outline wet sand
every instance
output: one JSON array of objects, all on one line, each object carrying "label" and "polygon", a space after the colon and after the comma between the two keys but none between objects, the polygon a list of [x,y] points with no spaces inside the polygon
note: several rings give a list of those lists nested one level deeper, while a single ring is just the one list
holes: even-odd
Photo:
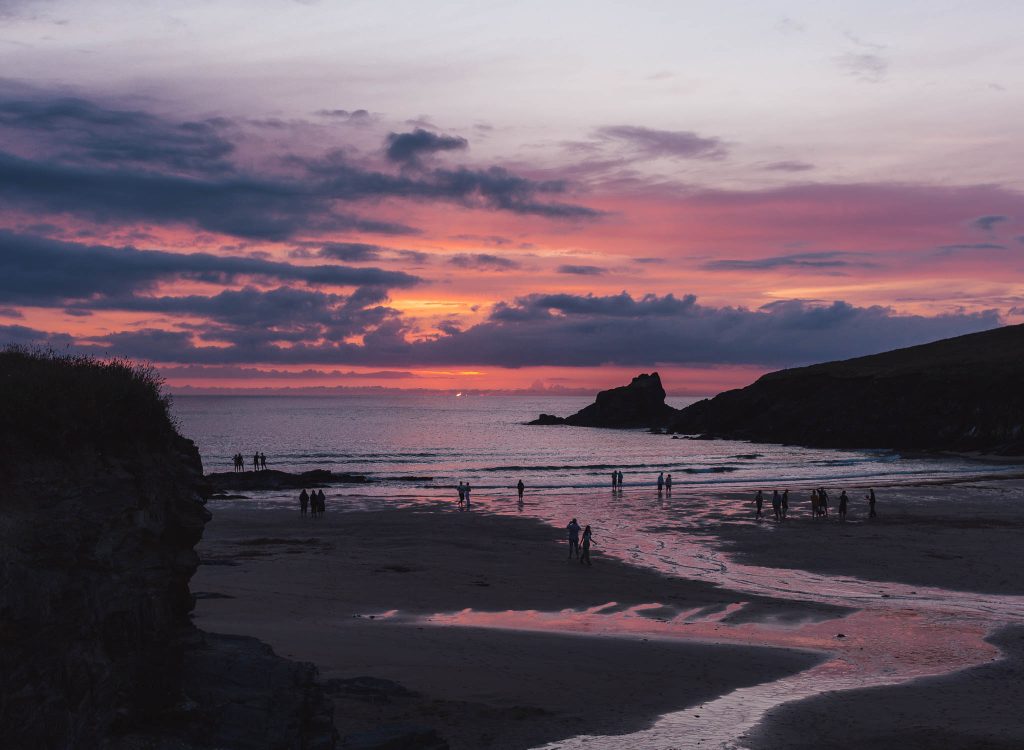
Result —
[{"label": "wet sand", "polygon": [[[1024,723],[1015,709],[1021,695],[1019,630],[982,640],[1007,623],[1024,623],[1017,555],[1024,541],[1024,482],[1013,480],[938,486],[878,488],[880,518],[868,522],[856,492],[848,523],[810,519],[804,491],[796,492],[787,523],[753,522],[747,495],[672,499],[684,509],[675,525],[636,527],[640,539],[671,538],[679,575],[665,575],[602,556],[597,534],[593,569],[566,562],[561,532],[532,519],[453,511],[450,505],[363,512],[332,512],[316,523],[293,512],[211,504],[214,516],[200,549],[204,562],[191,587],[204,595],[197,608],[197,622],[207,630],[255,635],[284,655],[317,663],[325,678],[378,677],[398,682],[415,693],[371,701],[343,689],[336,695],[338,724],[344,734],[391,722],[434,726],[456,747],[524,748],[582,734],[591,737],[559,742],[558,747],[689,747],[777,747],[1024,747]],[[628,534],[617,541],[622,557],[636,556]],[[599,735],[638,732],[604,741]],[[996,645],[1012,654],[1004,661]]]},{"label": "wet sand", "polygon": [[[712,543],[737,561],[757,566],[797,569],[870,580],[997,594],[1024,594],[1024,577],[1020,573],[1020,557],[1024,544],[1024,481],[1017,479],[919,486],[876,487],[878,518],[869,519],[862,489],[850,490],[851,503],[847,521],[841,524],[836,516],[839,491],[830,489],[830,520],[811,518],[808,489],[791,493],[791,515],[782,525],[770,520],[752,524],[753,509],[748,495],[732,495],[735,502],[747,511],[738,517],[724,518],[712,528],[694,529],[713,538]],[[771,516],[771,501],[766,503],[765,516]]]},{"label": "wet sand", "polygon": [[286,657],[315,662],[326,680],[368,676],[395,681],[417,695],[393,694],[377,701],[341,692],[336,696],[338,727],[344,736],[385,723],[411,723],[435,727],[456,748],[522,748],[583,733],[609,734],[639,731],[664,713],[710,700],[735,688],[784,677],[821,662],[823,655],[807,650],[686,641],[644,633],[617,632],[612,623],[572,634],[478,627],[454,627],[424,620],[470,609],[476,612],[585,610],[599,607],[610,613],[653,601],[691,614],[694,621],[713,629],[744,601],[746,618],[818,623],[847,613],[842,608],[738,594],[702,582],[673,579],[604,557],[595,548],[593,568],[567,561],[560,533],[532,519],[413,509],[344,513],[330,512],[318,522],[289,512],[216,507],[200,550],[204,562],[191,585],[199,598],[195,621],[207,631],[255,635]]}]

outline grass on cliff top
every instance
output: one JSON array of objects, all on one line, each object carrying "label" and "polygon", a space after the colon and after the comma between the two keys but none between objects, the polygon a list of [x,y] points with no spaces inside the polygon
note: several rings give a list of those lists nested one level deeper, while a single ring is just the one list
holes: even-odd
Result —
[{"label": "grass on cliff top", "polygon": [[101,360],[89,357],[12,346],[0,349],[0,450],[5,454],[59,455],[72,450],[93,448],[102,450],[123,449],[133,445],[152,446],[166,444],[176,431],[169,414],[169,398],[162,393],[162,381],[152,368],[121,359]]}]

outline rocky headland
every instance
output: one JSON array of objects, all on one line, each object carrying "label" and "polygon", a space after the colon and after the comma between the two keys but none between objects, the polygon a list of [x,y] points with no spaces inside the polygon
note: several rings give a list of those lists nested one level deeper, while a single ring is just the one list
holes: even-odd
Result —
[{"label": "rocky headland", "polygon": [[328,701],[315,679],[315,668],[281,659],[257,640],[202,633],[189,620],[194,602],[188,583],[200,563],[195,548],[210,517],[204,506],[207,488],[196,446],[176,433],[157,381],[149,371],[130,364],[13,350],[0,351],[0,464],[5,482],[0,497],[0,743],[10,748],[176,748],[330,748],[336,740]]},{"label": "rocky headland", "polygon": [[667,426],[676,417],[677,411],[665,403],[666,394],[658,372],[641,374],[633,378],[630,384],[599,392],[594,403],[574,414],[564,418],[545,414],[527,424],[533,425],[551,425],[564,424],[574,426],[618,428],[661,428]]},{"label": "rocky headland", "polygon": [[828,448],[889,448],[903,450],[972,452],[1009,455],[1024,455],[1024,332],[1024,325],[1015,325],[858,358],[768,373],[746,388],[725,392],[680,410],[670,429],[677,433]]}]

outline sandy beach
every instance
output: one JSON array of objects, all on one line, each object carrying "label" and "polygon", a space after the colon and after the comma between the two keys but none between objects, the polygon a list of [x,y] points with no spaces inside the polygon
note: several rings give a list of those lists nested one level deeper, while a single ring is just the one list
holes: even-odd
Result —
[{"label": "sandy beach", "polygon": [[[880,492],[879,519],[869,524],[857,507],[846,524],[811,520],[796,504],[788,523],[754,522],[744,494],[704,499],[705,511],[678,532],[693,543],[693,557],[713,559],[704,573],[672,576],[603,554],[597,533],[592,568],[565,559],[564,532],[533,518],[455,511],[451,504],[359,511],[333,499],[324,518],[314,521],[295,512],[211,503],[213,517],[199,549],[203,562],[191,585],[198,598],[195,620],[205,630],[258,636],[283,656],[316,663],[332,691],[337,725],[344,738],[391,723],[433,728],[455,748],[525,748],[550,744],[604,747],[806,747],[935,747],[940,732],[944,747],[1019,747],[1024,741],[1024,724],[1010,707],[1019,699],[1019,630],[997,633],[999,626],[1024,621],[1013,557],[1022,540],[1022,484],[1016,480],[887,489]],[[944,711],[937,694],[952,696],[959,712]],[[658,535],[657,524],[639,531]]]}]

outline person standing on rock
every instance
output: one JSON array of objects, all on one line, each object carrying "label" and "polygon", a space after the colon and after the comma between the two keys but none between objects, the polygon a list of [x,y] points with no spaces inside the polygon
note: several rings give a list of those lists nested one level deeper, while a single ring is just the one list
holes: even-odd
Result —
[{"label": "person standing on rock", "polygon": [[267,464],[266,457],[264,453],[260,452],[259,457],[260,462],[261,470],[267,470]]},{"label": "person standing on rock", "polygon": [[573,518],[566,528],[569,545],[569,559],[571,560],[574,554],[578,559],[580,555],[579,541],[580,527],[576,518]]},{"label": "person standing on rock", "polygon": [[309,504],[309,496],[305,488],[303,488],[299,496],[300,508],[300,512],[302,516],[307,515],[307,511]]},{"label": "person standing on rock", "polygon": [[253,463],[254,471],[259,471],[259,454],[257,451],[253,456]]},{"label": "person standing on rock", "polygon": [[592,538],[592,533],[590,525],[587,525],[583,531],[582,542],[582,551],[580,555],[580,563],[591,566],[590,555],[590,549]]}]

